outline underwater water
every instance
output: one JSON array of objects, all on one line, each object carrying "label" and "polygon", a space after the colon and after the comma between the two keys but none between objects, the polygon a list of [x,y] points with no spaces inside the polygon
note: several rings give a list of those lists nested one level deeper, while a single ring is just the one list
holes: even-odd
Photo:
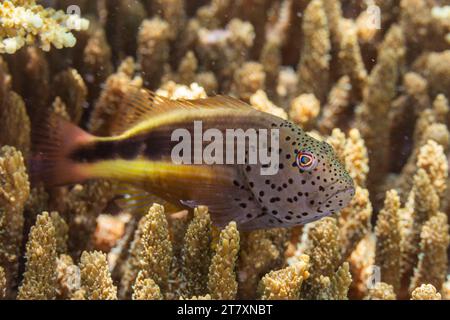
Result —
[{"label": "underwater water", "polygon": [[47,0],[8,0],[0,2],[0,299],[176,300],[257,299],[319,300],[450,299],[448,157],[450,142],[450,2],[443,0],[359,1],[319,0]]}]

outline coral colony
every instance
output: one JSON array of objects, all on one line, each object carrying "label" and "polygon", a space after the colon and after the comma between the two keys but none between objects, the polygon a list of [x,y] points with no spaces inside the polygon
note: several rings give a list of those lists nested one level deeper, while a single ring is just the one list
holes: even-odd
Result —
[{"label": "coral colony", "polygon": [[[450,8],[438,0],[365,1],[283,0],[238,1],[224,0],[199,1],[171,0],[66,0],[45,1],[9,0],[0,5],[0,299],[278,299],[450,299],[448,272],[450,194],[448,173],[450,73]],[[220,229],[213,225],[207,207],[201,206],[191,211],[181,211],[170,204],[156,203],[139,214],[110,207],[117,186],[111,181],[95,180],[73,186],[50,188],[30,184],[28,161],[33,149],[32,129],[44,114],[55,113],[99,136],[111,135],[113,119],[129,87],[146,88],[170,99],[193,99],[222,94],[239,98],[259,110],[296,122],[313,137],[329,142],[355,182],[355,195],[348,206],[336,214],[299,227],[240,232],[235,221]],[[77,5],[82,17],[67,13],[68,6]],[[379,29],[371,23],[379,11]]]}]

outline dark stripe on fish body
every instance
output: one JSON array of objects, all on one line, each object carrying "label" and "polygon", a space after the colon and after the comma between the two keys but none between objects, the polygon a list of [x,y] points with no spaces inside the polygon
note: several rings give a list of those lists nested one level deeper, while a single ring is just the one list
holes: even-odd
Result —
[{"label": "dark stripe on fish body", "polygon": [[82,147],[74,151],[70,157],[72,159],[79,162],[88,163],[104,160],[119,159],[131,160],[137,157],[145,145],[145,142],[140,139],[134,138],[122,141],[102,141]]}]

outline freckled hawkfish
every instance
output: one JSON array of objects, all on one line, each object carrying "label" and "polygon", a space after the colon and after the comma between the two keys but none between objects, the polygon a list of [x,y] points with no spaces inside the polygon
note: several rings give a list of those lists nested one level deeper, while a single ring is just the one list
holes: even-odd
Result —
[{"label": "freckled hawkfish", "polygon": [[[200,205],[208,206],[214,224],[221,226],[235,220],[241,230],[247,230],[278,227],[288,227],[307,223],[337,212],[348,204],[354,194],[353,181],[337,158],[330,145],[311,137],[293,123],[254,109],[246,103],[230,97],[220,96],[195,100],[170,100],[143,89],[133,88],[124,100],[116,116],[111,137],[95,136],[56,116],[49,116],[33,134],[34,155],[31,161],[31,172],[34,181],[41,181],[50,186],[78,183],[89,179],[104,178],[118,181],[129,186],[123,199],[137,206],[149,206],[153,195],[166,201],[190,208]],[[212,157],[223,161],[210,162],[206,159],[180,162],[173,159],[174,152],[179,146],[180,140],[174,139],[173,134],[177,129],[195,139],[188,144],[189,148],[180,152],[181,159],[188,159],[194,154],[203,154],[213,144],[231,152],[220,135],[226,136],[229,130],[239,130],[244,133],[256,129],[262,132],[277,131],[276,142],[269,138],[263,145],[271,155],[277,154],[275,174],[262,174],[270,164],[249,160],[256,146],[243,139],[232,148],[235,163],[227,161],[225,153],[217,148],[211,153]],[[198,142],[196,137],[199,122],[203,133],[215,133]],[[244,148],[244,162],[237,161],[240,146]]]}]

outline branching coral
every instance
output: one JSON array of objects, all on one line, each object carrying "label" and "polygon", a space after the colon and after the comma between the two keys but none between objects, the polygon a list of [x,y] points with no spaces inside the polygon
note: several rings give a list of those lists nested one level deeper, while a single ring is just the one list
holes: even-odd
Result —
[{"label": "branching coral", "polygon": [[382,282],[377,282],[374,287],[370,288],[368,295],[364,298],[367,300],[395,300],[396,296],[392,285]]},{"label": "branching coral", "polygon": [[236,262],[238,256],[240,237],[235,222],[231,222],[225,229],[221,231],[219,241],[210,265],[209,271],[208,288],[210,294],[213,299],[219,299],[223,300],[236,298],[237,290],[237,282],[235,270]]},{"label": "branching coral", "polygon": [[450,239],[449,232],[449,228],[446,214],[439,212],[434,216],[432,217],[423,225],[420,237],[420,255],[419,255],[417,267],[414,272],[414,275],[411,281],[411,288],[417,287],[421,284],[430,284],[437,288],[441,288],[446,278],[446,274],[448,266],[448,261],[447,250],[449,246]]},{"label": "branching coral", "polygon": [[270,271],[283,266],[284,254],[289,234],[288,230],[284,229],[273,229],[271,230],[258,230],[242,235],[241,245],[237,270],[238,270],[239,292],[239,297],[245,299],[255,298],[256,291],[259,282],[262,276]]},{"label": "branching coral", "polygon": [[305,39],[298,68],[299,84],[299,93],[313,93],[320,101],[324,101],[329,84],[329,74],[330,54],[331,46],[330,41],[329,28],[322,0],[314,0],[309,3],[304,13],[303,30]]},{"label": "branching coral", "polygon": [[377,238],[375,258],[375,264],[380,267],[381,279],[383,282],[393,286],[394,292],[398,292],[400,285],[400,266],[401,240],[399,226],[399,216],[398,211],[400,207],[400,200],[396,190],[391,190],[386,193],[386,197],[384,203],[384,207],[378,215],[377,223],[375,229],[375,234]]},{"label": "branching coral", "polygon": [[2,26],[0,30],[0,53],[4,53],[13,54],[25,45],[30,45],[36,42],[44,51],[49,51],[52,45],[59,49],[66,47],[73,47],[76,43],[76,39],[70,31],[75,30],[75,31],[86,30],[89,25],[88,20],[83,19],[76,15],[67,15],[61,11],[57,11],[51,8],[44,8],[32,0],[21,1],[15,0],[3,1],[0,5],[0,14],[2,21]]},{"label": "branching coral", "polygon": [[[23,209],[30,192],[28,178],[21,153],[12,147],[6,146],[0,148],[0,265],[4,268],[9,289],[16,284],[18,269],[18,265],[22,242],[23,234],[22,230],[24,222]],[[8,296],[11,292],[7,292]]]},{"label": "branching coral", "polygon": [[133,286],[133,291],[132,300],[162,300],[163,297],[161,293],[158,285],[150,278],[145,278],[145,272],[141,271],[137,275],[135,284]]},{"label": "branching coral", "polygon": [[308,268],[309,257],[306,255],[299,256],[299,261],[292,265],[280,270],[268,272],[261,280],[259,286],[260,298],[263,300],[297,300],[299,299],[302,283],[309,277]]},{"label": "branching coral", "polygon": [[211,220],[206,207],[200,207],[194,210],[194,217],[187,230],[184,239],[184,244],[182,256],[182,271],[186,284],[186,294],[189,296],[197,296],[207,294],[207,282],[212,253],[210,248],[212,239],[211,228]]},{"label": "branching coral", "polygon": [[31,228],[30,235],[27,245],[26,252],[26,270],[24,274],[24,279],[19,289],[18,299],[29,300],[47,300],[56,298],[56,291],[57,275],[56,271],[57,261],[57,254],[56,231],[49,213],[45,212],[38,216],[35,226]]},{"label": "branching coral", "polygon": [[133,242],[130,249],[130,255],[126,263],[126,270],[121,282],[121,296],[129,297],[131,293],[131,286],[135,283],[138,272],[142,271],[143,277],[151,279],[160,287],[163,292],[167,288],[168,277],[171,265],[172,257],[172,245],[169,239],[169,235],[167,221],[164,213],[164,209],[161,205],[154,204],[149,210],[148,214],[142,218],[136,231]]},{"label": "branching coral", "polygon": [[414,290],[411,295],[411,300],[441,300],[441,294],[437,291],[435,287],[429,284],[424,284],[419,287],[415,289]]},{"label": "branching coral", "polygon": [[341,264],[341,250],[339,244],[339,229],[335,218],[324,218],[305,230],[307,238],[305,253],[309,255],[310,259],[310,276],[306,281],[302,288],[301,295],[302,299],[330,299],[337,300],[348,299],[347,294],[352,281],[348,263]]},{"label": "branching coral", "polygon": [[113,300],[117,299],[117,290],[112,281],[107,262],[106,255],[97,251],[92,252],[83,252],[80,261],[81,288],[84,290],[86,299],[91,300]]},{"label": "branching coral", "polygon": [[6,277],[4,269],[1,266],[0,269],[0,299],[2,299],[6,297],[6,287],[7,289]]},{"label": "branching coral", "polygon": [[370,176],[373,183],[379,183],[387,171],[388,148],[389,134],[389,124],[385,121],[380,121],[388,112],[390,104],[396,93],[396,86],[400,72],[400,68],[405,54],[405,48],[402,30],[399,26],[392,26],[388,32],[379,50],[378,62],[371,72],[368,79],[367,87],[364,93],[363,103],[357,114],[358,126],[364,139],[369,152],[370,166],[371,164]]}]

